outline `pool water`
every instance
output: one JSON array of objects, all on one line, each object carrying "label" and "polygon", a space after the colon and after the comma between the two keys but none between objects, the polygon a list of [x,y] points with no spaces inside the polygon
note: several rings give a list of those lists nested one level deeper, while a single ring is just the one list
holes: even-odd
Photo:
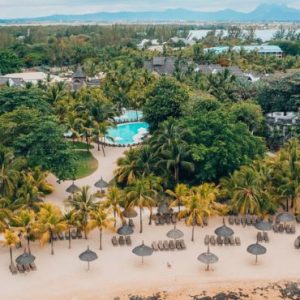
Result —
[{"label": "pool water", "polygon": [[142,111],[130,110],[126,110],[120,117],[116,117],[114,118],[116,122],[133,121],[137,121],[142,119],[143,118],[143,114]]},{"label": "pool water", "polygon": [[106,136],[106,140],[108,143],[121,144],[121,145],[128,144],[134,144],[139,143],[143,140],[142,139],[148,132],[149,125],[145,122],[135,122],[131,123],[119,124],[115,127],[113,127],[109,128]]}]

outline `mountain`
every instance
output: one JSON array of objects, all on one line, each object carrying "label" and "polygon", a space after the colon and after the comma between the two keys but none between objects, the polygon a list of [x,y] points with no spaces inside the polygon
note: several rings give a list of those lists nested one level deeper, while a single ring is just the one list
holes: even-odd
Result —
[{"label": "mountain", "polygon": [[163,11],[131,12],[103,12],[79,15],[55,15],[43,17],[15,19],[0,19],[0,23],[10,24],[11,23],[16,23],[49,22],[57,23],[60,22],[117,22],[148,22],[171,21],[234,21],[238,22],[261,21],[300,21],[300,10],[283,5],[262,4],[252,11],[248,13],[239,12],[229,9],[213,12],[209,12],[193,11],[185,9],[171,9]]}]

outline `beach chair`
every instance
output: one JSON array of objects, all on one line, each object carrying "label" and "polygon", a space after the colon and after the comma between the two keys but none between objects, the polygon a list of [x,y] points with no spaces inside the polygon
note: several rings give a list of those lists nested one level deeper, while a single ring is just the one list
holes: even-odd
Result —
[{"label": "beach chair", "polygon": [[250,226],[251,224],[251,219],[250,215],[247,215],[246,218],[246,225]]},{"label": "beach chair", "polygon": [[233,216],[229,216],[228,219],[228,221],[230,225],[234,225],[234,220]]},{"label": "beach chair", "polygon": [[241,241],[239,237],[235,237],[235,242],[237,246],[240,246],[241,245]]},{"label": "beach chair", "polygon": [[296,218],[296,222],[299,223],[300,223],[300,215],[297,215]]},{"label": "beach chair", "polygon": [[160,225],[160,218],[157,214],[155,220],[155,225]]},{"label": "beach chair", "polygon": [[216,244],[215,236],[213,235],[211,235],[209,241],[211,245],[215,246]]},{"label": "beach chair", "polygon": [[160,219],[160,224],[163,225],[165,224],[165,220],[163,216],[160,216],[159,221]]},{"label": "beach chair", "polygon": [[283,224],[279,224],[278,228],[278,232],[281,233],[285,232],[284,231],[284,225]]},{"label": "beach chair", "polygon": [[171,219],[170,215],[166,215],[165,220],[167,225],[168,223],[168,225],[171,224]]},{"label": "beach chair", "polygon": [[24,273],[25,271],[24,267],[22,266],[24,265],[17,264],[17,268],[19,272],[20,273]]},{"label": "beach chair", "polygon": [[244,228],[246,225],[246,218],[247,217],[243,216],[241,218],[241,223],[243,226]]},{"label": "beach chair", "polygon": [[176,249],[175,242],[172,240],[169,241],[169,246],[170,250],[175,250]]},{"label": "beach chair", "polygon": [[273,223],[274,219],[274,218],[271,214],[268,218],[268,222],[271,223]]},{"label": "beach chair", "polygon": [[253,225],[255,225],[257,221],[257,216],[256,215],[252,215],[250,218],[252,226]]},{"label": "beach chair", "polygon": [[223,244],[223,238],[220,236],[218,236],[216,240],[217,244],[217,245],[222,246]]},{"label": "beach chair", "polygon": [[158,245],[159,250],[163,251],[164,249],[163,243],[164,242],[160,241],[159,240]]},{"label": "beach chair", "polygon": [[263,241],[263,237],[261,232],[258,232],[257,235],[257,240],[258,242],[262,242]]},{"label": "beach chair", "polygon": [[71,232],[71,237],[72,239],[76,239],[77,237],[77,232],[74,228]]},{"label": "beach chair", "polygon": [[167,240],[166,239],[163,243],[163,246],[165,250],[169,250],[169,244]]},{"label": "beach chair", "polygon": [[135,225],[132,219],[129,219],[128,225],[133,228],[135,227]]},{"label": "beach chair", "polygon": [[235,218],[235,223],[236,225],[240,225],[240,219],[237,215]]},{"label": "beach chair", "polygon": [[273,226],[273,231],[276,233],[278,233],[279,228],[278,227],[275,223]]},{"label": "beach chair", "polygon": [[77,237],[78,239],[82,239],[83,238],[82,231],[81,230],[77,230]]},{"label": "beach chair", "polygon": [[158,251],[159,249],[157,244],[154,240],[154,242],[152,242],[152,248],[154,251]]},{"label": "beach chair", "polygon": [[119,239],[119,244],[120,246],[124,246],[125,244],[125,240],[123,236],[120,236]]},{"label": "beach chair", "polygon": [[299,237],[297,237],[294,243],[295,248],[298,249],[300,248],[300,241]]},{"label": "beach chair", "polygon": [[53,233],[55,234],[52,234],[52,239],[53,241],[57,241],[58,237],[57,234]]},{"label": "beach chair", "polygon": [[174,214],[172,214],[171,219],[172,223],[175,224],[176,224],[177,219],[176,221],[176,215]]},{"label": "beach chair", "polygon": [[59,240],[64,240],[64,234],[63,233],[59,233],[58,236]]},{"label": "beach chair", "polygon": [[182,239],[178,242],[180,242],[181,249],[185,250],[186,248],[186,247],[185,243],[183,239]]},{"label": "beach chair", "polygon": [[23,267],[24,268],[26,272],[30,272],[31,270],[31,269],[29,264],[24,264]]},{"label": "beach chair", "polygon": [[113,246],[118,246],[118,241],[116,236],[113,236],[112,238],[112,242]]},{"label": "beach chair", "polygon": [[177,250],[182,250],[180,241],[178,240],[177,241],[176,239],[175,244]]},{"label": "beach chair", "polygon": [[204,243],[205,245],[209,245],[210,240],[209,235],[206,235],[204,239]]},{"label": "beach chair", "polygon": [[226,245],[226,246],[230,244],[230,240],[229,237],[224,237],[224,245]]},{"label": "beach chair", "polygon": [[288,235],[291,231],[289,230],[291,230],[290,225],[286,225],[285,230]]},{"label": "beach chair", "polygon": [[9,267],[10,271],[13,275],[15,275],[19,272],[18,271],[15,265],[13,264],[12,263]]},{"label": "beach chair", "polygon": [[290,230],[290,231],[291,234],[295,234],[296,232],[296,230],[295,225],[291,225]]},{"label": "beach chair", "polygon": [[230,245],[233,246],[235,245],[235,240],[233,236],[232,235],[229,239]]},{"label": "beach chair", "polygon": [[34,262],[33,261],[30,265],[29,263],[30,268],[32,271],[36,271],[37,269],[37,268]]},{"label": "beach chair", "polygon": [[133,245],[132,244],[131,237],[130,236],[126,236],[125,241],[126,241],[126,245],[129,246]]},{"label": "beach chair", "polygon": [[204,226],[208,226],[208,217],[204,217],[203,220],[203,224]]},{"label": "beach chair", "polygon": [[65,239],[68,240],[70,239],[70,235],[69,231],[66,231],[65,234]]},{"label": "beach chair", "polygon": [[269,242],[269,237],[267,232],[263,232],[263,238],[265,242]]}]

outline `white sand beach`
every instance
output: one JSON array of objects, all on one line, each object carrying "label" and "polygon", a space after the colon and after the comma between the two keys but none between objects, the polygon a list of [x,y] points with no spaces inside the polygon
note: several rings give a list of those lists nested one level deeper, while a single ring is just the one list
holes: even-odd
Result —
[{"label": "white sand beach", "polygon": [[[191,228],[186,226],[182,221],[178,223],[177,227],[184,232],[184,238],[187,246],[187,250],[162,251],[154,252],[152,256],[146,258],[143,265],[141,259],[132,253],[132,248],[144,242],[150,246],[153,241],[166,240],[166,233],[174,226],[170,225],[148,225],[148,211],[144,210],[144,230],[142,234],[138,233],[138,217],[134,220],[136,227],[132,236],[133,246],[114,247],[110,241],[115,232],[104,231],[103,238],[103,251],[99,250],[99,234],[97,230],[90,233],[88,239],[72,240],[72,249],[68,249],[68,240],[55,242],[55,255],[50,255],[50,248],[48,244],[42,249],[38,242],[32,243],[32,252],[36,257],[37,270],[26,274],[11,275],[9,271],[9,252],[7,248],[0,247],[0,256],[1,300],[46,300],[50,299],[63,300],[88,300],[113,299],[118,296],[122,299],[128,299],[127,294],[149,294],[160,291],[168,291],[171,296],[167,299],[190,299],[189,295],[206,290],[218,290],[229,287],[245,287],[252,284],[256,286],[261,283],[272,282],[280,280],[295,280],[299,278],[300,262],[300,250],[295,249],[293,243],[300,230],[300,225],[296,224],[296,235],[269,233],[270,242],[265,244],[268,252],[259,258],[258,264],[255,266],[255,258],[245,251],[247,246],[255,242],[257,230],[252,226],[245,227],[232,225],[235,235],[241,238],[241,246],[212,246],[211,251],[219,257],[219,262],[207,273],[205,267],[197,259],[198,255],[208,249],[204,244],[204,235],[214,233],[215,228],[222,225],[221,217],[210,218],[208,227],[203,228],[197,227],[195,231],[195,242],[191,242]],[[76,181],[79,186],[87,184],[91,186],[102,176],[107,182],[111,179],[116,160],[123,152],[125,148],[112,148],[107,150],[107,156],[104,160],[102,153],[92,150],[99,162],[99,169],[89,177]],[[58,185],[54,177],[50,177],[50,182],[55,185],[55,192],[46,199],[60,205],[67,194],[65,190],[71,182],[64,182]],[[88,246],[97,253],[99,258],[91,264],[91,269],[87,272],[87,265],[78,259],[78,255],[85,250]],[[13,252],[14,258],[22,253],[22,248]],[[167,268],[167,263],[171,263],[171,268]],[[275,296],[269,299],[276,299]]]}]

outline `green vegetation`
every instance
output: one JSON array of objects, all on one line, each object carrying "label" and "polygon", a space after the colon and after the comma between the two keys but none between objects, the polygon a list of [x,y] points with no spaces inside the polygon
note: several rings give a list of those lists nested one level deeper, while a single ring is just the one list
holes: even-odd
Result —
[{"label": "green vegetation", "polygon": [[82,151],[77,151],[76,154],[76,159],[77,157],[76,164],[76,170],[74,174],[74,178],[73,176],[68,179],[77,179],[85,177],[90,175],[97,170],[98,166],[98,162],[91,153],[92,152]]}]

